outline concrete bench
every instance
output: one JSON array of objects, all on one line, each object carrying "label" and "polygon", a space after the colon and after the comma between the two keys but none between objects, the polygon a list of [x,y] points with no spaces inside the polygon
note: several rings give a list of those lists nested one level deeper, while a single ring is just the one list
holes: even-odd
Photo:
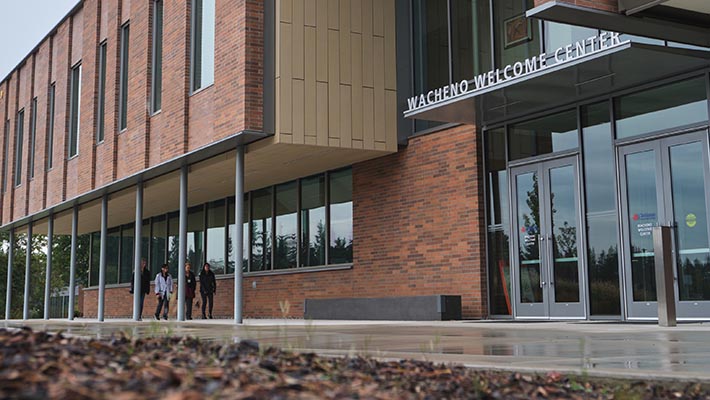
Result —
[{"label": "concrete bench", "polygon": [[449,320],[461,320],[461,296],[449,295],[431,295],[429,296],[395,297],[377,298],[345,298],[323,299],[305,299],[304,318],[309,319],[358,320],[395,320],[418,321]]}]

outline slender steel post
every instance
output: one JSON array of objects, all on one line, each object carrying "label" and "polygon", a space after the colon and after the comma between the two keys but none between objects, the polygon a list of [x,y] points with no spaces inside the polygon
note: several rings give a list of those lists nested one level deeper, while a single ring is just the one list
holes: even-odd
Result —
[{"label": "slender steel post", "polygon": [[142,316],[139,312],[141,308],[142,284],[142,273],[141,269],[142,251],[142,231],[143,209],[143,192],[144,186],[142,181],[137,184],[136,197],[134,239],[134,276],[133,285],[134,289],[133,298],[133,320],[141,320]]},{"label": "slender steel post", "polygon": [[52,260],[53,239],[54,225],[54,215],[50,212],[48,219],[47,245],[46,266],[46,276],[44,292],[44,319],[48,320],[50,316],[50,300],[51,282]]},{"label": "slender steel post", "polygon": [[71,237],[70,262],[70,272],[69,295],[69,300],[68,319],[73,321],[74,317],[75,289],[76,281],[76,253],[78,230],[78,206],[74,205],[73,210],[72,218]]},{"label": "slender steel post", "polygon": [[31,265],[32,243],[32,227],[33,229],[32,220],[28,224],[28,225],[26,256],[25,273],[24,292],[23,315],[23,319],[25,320],[29,319],[29,306],[30,284]]},{"label": "slender steel post", "polygon": [[108,214],[107,210],[108,206],[108,195],[104,194],[102,198],[101,215],[100,251],[99,260],[99,279],[98,302],[98,308],[97,317],[98,321],[104,321],[104,311],[105,289],[106,262],[107,242],[107,224]]},{"label": "slender steel post", "polygon": [[235,324],[241,324],[243,321],[243,295],[242,291],[243,269],[243,221],[244,199],[244,145],[238,145],[236,150],[235,183],[235,232],[233,246],[235,250],[234,293],[234,314]]},{"label": "slender steel post", "polygon": [[15,233],[14,228],[11,228],[9,232],[9,243],[8,254],[7,275],[6,300],[5,319],[8,320],[11,318],[11,309],[12,287],[12,273],[14,258]]},{"label": "slender steel post", "polygon": [[185,282],[186,278],[185,273],[186,251],[187,245],[187,211],[188,171],[188,166],[184,165],[181,170],[180,181],[180,199],[179,222],[179,245],[178,268],[178,296],[177,315],[178,321],[184,321],[185,317]]}]

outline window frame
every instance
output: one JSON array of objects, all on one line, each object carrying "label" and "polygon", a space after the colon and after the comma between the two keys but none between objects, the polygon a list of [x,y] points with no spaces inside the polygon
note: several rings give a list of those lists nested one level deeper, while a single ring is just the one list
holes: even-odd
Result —
[{"label": "window frame", "polygon": [[118,117],[118,129],[120,133],[126,130],[128,126],[128,80],[130,48],[130,21],[128,21],[121,26],[120,35],[119,78],[118,105],[119,110]]},{"label": "window frame", "polygon": [[36,132],[37,108],[38,101],[36,96],[32,100],[30,115],[30,132],[28,153],[29,161],[28,159],[29,164],[28,167],[29,171],[28,176],[28,180],[32,180],[35,175],[34,169],[35,165]]},{"label": "window frame", "polygon": [[78,156],[79,152],[80,117],[81,115],[81,93],[82,63],[80,61],[71,68],[70,87],[70,102],[69,106],[70,110],[69,119],[69,128],[67,144],[67,159],[69,160]]},{"label": "window frame", "polygon": [[[204,9],[203,5],[205,1],[212,1],[215,5],[215,13],[212,24],[216,25],[216,0],[191,0],[190,35],[190,95],[195,94],[214,84],[214,45],[212,48],[212,66],[213,70],[211,82],[204,83],[202,78],[204,69],[202,62],[203,47],[202,46],[202,38],[204,34],[204,18],[200,18],[198,28],[198,17],[195,11],[199,2],[203,11]],[[197,68],[199,64],[199,86],[196,85]],[[215,42],[216,42],[216,35],[213,34]],[[199,29],[199,41],[197,35]],[[204,16],[204,12],[200,15]],[[213,30],[216,28],[213,25]]]},{"label": "window frame", "polygon": [[22,159],[24,136],[24,119],[25,109],[23,108],[17,112],[16,117],[15,148],[15,161],[14,182],[14,186],[17,187],[21,186],[22,182]]},{"label": "window frame", "polygon": [[53,167],[54,130],[55,109],[56,95],[56,83],[54,82],[49,86],[48,107],[47,133],[46,144],[47,142],[46,154],[46,171],[50,171]]},{"label": "window frame", "polygon": [[99,144],[104,142],[105,138],[105,105],[107,62],[107,41],[105,40],[99,44],[99,48],[98,55],[99,53],[98,82],[98,89],[96,127],[96,143]]},{"label": "window frame", "polygon": [[152,3],[153,5],[151,43],[151,94],[150,107],[151,115],[159,113],[162,109],[162,67],[163,45],[164,23],[163,0],[154,0]]}]

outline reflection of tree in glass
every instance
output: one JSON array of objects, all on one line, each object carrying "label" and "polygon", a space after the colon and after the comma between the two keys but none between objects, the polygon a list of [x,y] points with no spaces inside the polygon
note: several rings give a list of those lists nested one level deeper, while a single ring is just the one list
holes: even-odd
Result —
[{"label": "reflection of tree in glass", "polygon": [[317,230],[314,236],[314,239],[311,243],[308,232],[303,233],[304,239],[301,244],[302,245],[302,249],[301,253],[304,258],[301,262],[303,266],[308,266],[325,265],[325,248],[326,234],[324,221],[319,220],[316,228]]},{"label": "reflection of tree in glass", "polygon": [[[568,222],[564,220],[563,226],[558,229],[559,233],[554,236],[555,242],[554,248],[555,252],[554,258],[566,258],[577,257],[576,226],[570,226]],[[553,214],[555,211],[553,208]]]},{"label": "reflection of tree in glass", "polygon": [[532,188],[528,191],[526,191],[526,198],[525,202],[530,213],[531,214],[523,213],[521,217],[525,231],[521,233],[520,247],[521,251],[520,255],[522,260],[531,260],[538,259],[539,252],[538,248],[539,244],[537,239],[530,242],[526,242],[525,237],[530,236],[536,236],[539,232],[539,221],[540,223],[539,210],[538,179],[537,174],[533,173],[532,176]]},{"label": "reflection of tree in glass", "polygon": [[704,262],[697,258],[691,261],[690,257],[685,257],[683,261],[678,263],[682,267],[679,276],[679,280],[680,300],[694,300],[699,301],[706,300],[710,300],[710,257],[706,256]]}]

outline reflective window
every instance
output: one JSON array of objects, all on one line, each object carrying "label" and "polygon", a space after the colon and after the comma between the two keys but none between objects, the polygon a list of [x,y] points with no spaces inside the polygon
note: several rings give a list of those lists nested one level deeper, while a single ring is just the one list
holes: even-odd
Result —
[{"label": "reflective window", "polygon": [[[207,214],[207,249],[206,253],[207,257],[207,262],[210,264],[213,271],[222,271],[219,273],[225,273],[225,245],[226,241],[225,232],[226,212],[224,199],[216,202],[209,203]],[[202,265],[194,265],[199,272]]]},{"label": "reflective window", "polygon": [[510,159],[514,160],[556,152],[578,148],[577,117],[576,109],[564,112],[513,125],[509,129],[509,137]]},{"label": "reflective window", "polygon": [[99,282],[99,274],[100,240],[100,232],[95,232],[91,234],[90,240],[91,244],[91,250],[89,274],[89,286],[97,286]]},{"label": "reflective window", "polygon": [[351,168],[330,173],[330,188],[329,192],[330,206],[330,235],[329,264],[351,263],[353,259],[352,247],[353,245],[353,235],[352,222],[353,218],[352,197],[352,177]]},{"label": "reflective window", "polygon": [[68,148],[68,158],[75,157],[78,153],[78,140],[80,129],[80,109],[81,87],[81,64],[80,64],[72,68],[71,75],[70,98],[69,137],[67,142]]},{"label": "reflective window", "polygon": [[128,78],[129,56],[130,24],[125,24],[121,29],[121,35],[120,76],[119,99],[119,130],[127,129],[127,115],[128,93]]},{"label": "reflective window", "polygon": [[166,261],[167,233],[167,222],[165,216],[153,217],[152,221],[150,253],[150,262],[149,266],[154,277],[160,270],[160,268]]},{"label": "reflective window", "polygon": [[22,175],[24,135],[24,109],[18,112],[17,117],[16,128],[15,145],[16,149],[15,160],[15,186],[21,185],[22,179]]},{"label": "reflective window", "polygon": [[[548,21],[544,21],[544,47],[548,57],[548,64],[555,63],[554,51],[562,47],[582,41],[588,38],[596,36],[599,31],[594,29],[571,25]],[[586,47],[589,52],[593,49],[587,45]]]},{"label": "reflective window", "polygon": [[533,7],[533,0],[517,0],[501,1],[493,1],[493,10],[496,66],[500,68],[504,66],[541,54],[539,29],[539,21],[525,17],[526,10]]},{"label": "reflective window", "polygon": [[210,85],[214,82],[214,57],[215,35],[215,0],[192,0],[192,7],[192,92]]},{"label": "reflective window", "polygon": [[[234,254],[234,248],[233,239],[236,233],[235,230],[235,197],[230,197],[228,204],[229,228],[228,255],[229,263],[227,273],[233,273],[236,261]],[[244,197],[243,220],[243,258],[242,265],[245,272],[248,270],[249,262],[249,250],[250,246],[249,231],[249,207],[248,196],[246,193]]]},{"label": "reflective window", "polygon": [[[177,276],[179,256],[179,214],[175,212],[170,214],[169,213],[168,224],[168,244],[167,242],[168,252],[167,261],[169,268],[169,272],[173,278]],[[160,271],[160,267],[156,272],[156,274]]]},{"label": "reflective window", "polygon": [[325,181],[325,176],[321,174],[317,176],[306,178],[301,180],[301,257],[300,262],[302,266],[317,266],[326,264],[325,255],[326,234]]},{"label": "reflective window", "polygon": [[96,139],[97,143],[103,142],[105,137],[105,99],[106,83],[107,43],[103,42],[99,48],[99,67],[98,76],[99,78],[97,96],[98,94],[97,109],[97,135]]},{"label": "reflective window", "polygon": [[34,178],[35,173],[34,172],[35,158],[36,136],[37,102],[36,96],[32,101],[30,123],[30,133],[29,156],[29,177],[30,179]]},{"label": "reflective window", "polygon": [[276,225],[274,251],[274,269],[293,268],[297,266],[297,227],[298,223],[297,216],[297,181],[287,183],[276,186],[275,191],[275,197]]},{"label": "reflective window", "polygon": [[611,128],[609,102],[603,102],[582,107],[582,130],[587,220],[588,260],[588,272],[590,299],[590,315],[620,315],[620,290],[618,262],[618,246],[616,200],[616,180],[610,177],[615,177],[614,151]]},{"label": "reflective window", "polygon": [[616,99],[615,110],[617,138],[624,138],[705,121],[708,121],[708,112],[707,97],[704,77],[701,77],[655,88]]},{"label": "reflective window", "polygon": [[[193,271],[198,270],[194,266],[202,266],[204,263],[204,259],[203,255],[204,251],[204,238],[205,220],[204,207],[201,205],[189,209],[187,219],[187,232],[186,261],[190,261],[193,267]],[[221,270],[216,268],[212,271],[216,274],[223,274],[224,270],[223,265]],[[184,265],[180,267],[184,269]]]},{"label": "reflective window", "polygon": [[108,229],[106,248],[106,284],[115,284],[119,282],[119,268],[120,246],[121,239],[120,228]]},{"label": "reflective window", "polygon": [[162,105],[162,63],[163,31],[163,0],[154,0],[153,21],[152,52],[152,65],[151,70],[152,74],[151,95],[152,93],[151,108],[151,112],[155,113],[161,109]]},{"label": "reflective window", "polygon": [[451,34],[453,81],[458,82],[464,79],[471,79],[476,75],[491,70],[492,57],[491,52],[490,21],[490,0],[451,0]]},{"label": "reflective window", "polygon": [[120,272],[120,283],[127,283],[131,281],[133,271],[134,251],[134,236],[135,231],[133,225],[127,225],[123,227],[121,237],[121,249]]},{"label": "reflective window", "polygon": [[271,243],[272,223],[272,188],[265,188],[252,192],[252,209],[251,232],[252,248],[251,271],[261,271],[271,269],[271,251],[272,247]]},{"label": "reflective window", "polygon": [[49,97],[49,122],[47,136],[47,148],[46,152],[47,156],[47,170],[51,169],[53,166],[53,156],[54,146],[53,148],[54,140],[54,131],[55,97],[55,91],[56,89],[55,84],[52,84],[50,88]]},{"label": "reflective window", "polygon": [[2,192],[5,193],[6,191],[6,187],[8,171],[8,161],[9,149],[10,121],[6,119],[4,128],[3,145],[3,164],[2,169],[3,167],[2,186]]}]

